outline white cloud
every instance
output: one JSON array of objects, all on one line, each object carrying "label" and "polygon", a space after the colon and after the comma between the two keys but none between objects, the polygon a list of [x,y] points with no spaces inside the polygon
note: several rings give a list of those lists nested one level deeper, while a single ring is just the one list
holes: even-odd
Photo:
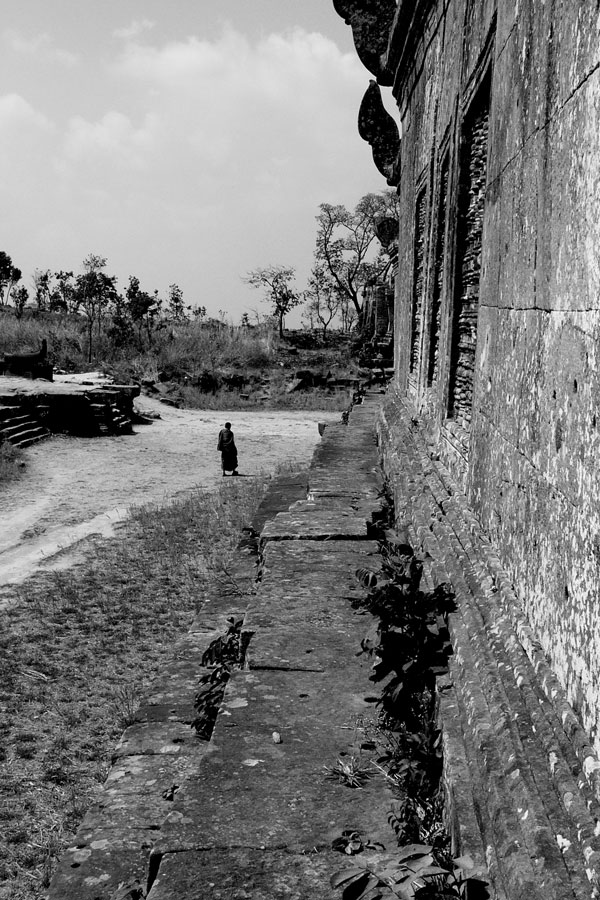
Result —
[{"label": "white cloud", "polygon": [[144,19],[140,20],[133,20],[129,26],[118,28],[113,31],[113,37],[123,40],[130,40],[137,37],[145,31],[152,30],[155,26],[155,22],[148,19]]},{"label": "white cloud", "polygon": [[191,37],[185,42],[173,42],[159,48],[136,43],[126,46],[114,70],[128,84],[136,84],[144,93],[145,102],[163,124],[162,144],[182,162],[209,165],[213,173],[231,179],[235,173],[269,166],[271,160],[285,158],[304,169],[310,156],[312,171],[318,171],[339,143],[344,113],[339,102],[342,95],[355,98],[356,110],[366,83],[364,72],[354,56],[342,53],[333,42],[319,34],[311,34],[298,30],[286,35],[272,35],[253,45],[241,34],[229,29],[213,42]]},{"label": "white cloud", "polygon": [[[104,76],[109,101],[99,115],[73,114],[59,130],[20,97],[0,98],[0,126],[4,134],[30,129],[21,146],[35,148],[35,159],[4,199],[20,218],[19,242],[37,267],[74,268],[90,249],[107,256],[122,285],[134,271],[147,289],[162,288],[175,281],[182,286],[189,302],[205,303],[212,310],[231,307],[235,312],[259,300],[239,279],[248,270],[271,263],[311,268],[315,221],[319,202],[354,203],[367,191],[386,187],[373,170],[369,148],[359,140],[355,123],[361,97],[369,78],[353,54],[345,54],[323,35],[298,30],[253,42],[231,28],[212,41],[194,37],[153,47],[134,35],[118,48],[118,56]],[[28,265],[15,244],[7,249],[21,268]],[[60,258],[53,262],[43,254],[49,243]]]},{"label": "white cloud", "polygon": [[18,94],[13,93],[0,96],[0,128],[5,140],[9,140],[15,129],[30,128],[38,128],[45,131],[52,128],[51,124],[45,116],[33,108],[30,103]]},{"label": "white cloud", "polygon": [[46,169],[48,148],[53,147],[56,134],[55,126],[41,113],[32,107],[30,103],[18,94],[12,93],[0,96],[0,131],[3,137],[0,143],[0,190],[18,193],[27,189],[28,182],[34,180],[39,169]]},{"label": "white cloud", "polygon": [[4,35],[9,48],[18,54],[34,57],[38,60],[50,62],[56,62],[67,67],[72,67],[78,64],[80,56],[72,52],[56,46],[53,37],[47,33],[43,33],[26,37],[13,30],[7,30]]},{"label": "white cloud", "polygon": [[69,121],[64,141],[64,152],[68,160],[75,161],[105,159],[112,165],[123,167],[144,167],[146,154],[153,130],[153,116],[148,116],[143,127],[136,129],[130,119],[121,112],[109,111],[98,122],[89,122],[78,116]]}]

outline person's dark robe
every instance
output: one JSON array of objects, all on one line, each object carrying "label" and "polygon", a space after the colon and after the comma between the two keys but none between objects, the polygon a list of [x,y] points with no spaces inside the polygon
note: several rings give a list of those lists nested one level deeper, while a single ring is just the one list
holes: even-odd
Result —
[{"label": "person's dark robe", "polygon": [[222,428],[219,434],[217,450],[221,452],[222,471],[235,471],[238,465],[237,450],[234,439],[234,434],[230,429]]}]

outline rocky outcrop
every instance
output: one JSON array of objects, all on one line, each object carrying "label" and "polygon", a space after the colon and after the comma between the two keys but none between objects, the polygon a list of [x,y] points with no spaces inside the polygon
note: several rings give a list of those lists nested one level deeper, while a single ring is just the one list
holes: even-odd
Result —
[{"label": "rocky outcrop", "polygon": [[52,381],[53,377],[53,367],[47,358],[47,342],[44,338],[41,343],[41,347],[39,351],[21,353],[5,354],[0,362],[0,374],[31,378],[39,378]]}]

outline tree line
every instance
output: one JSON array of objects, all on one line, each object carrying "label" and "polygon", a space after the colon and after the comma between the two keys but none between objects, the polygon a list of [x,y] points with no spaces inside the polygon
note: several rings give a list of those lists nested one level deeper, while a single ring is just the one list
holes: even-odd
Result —
[{"label": "tree line", "polygon": [[264,299],[270,303],[282,336],[284,318],[293,309],[305,303],[303,321],[313,330],[317,322],[325,338],[328,327],[338,318],[343,330],[348,331],[356,321],[360,323],[365,288],[377,280],[389,264],[388,248],[381,246],[374,252],[378,224],[383,220],[398,221],[397,196],[392,190],[377,194],[366,194],[352,211],[341,205],[321,204],[319,208],[313,266],[305,289],[301,292],[294,287],[295,269],[289,266],[271,265],[250,271],[243,280],[252,287],[262,290]]},{"label": "tree line", "polygon": [[[346,332],[360,319],[365,287],[376,280],[389,262],[385,247],[375,250],[377,221],[397,218],[396,196],[391,190],[378,194],[366,194],[352,211],[341,205],[321,204],[319,208],[313,265],[305,290],[299,290],[294,286],[295,268],[282,265],[270,265],[250,271],[243,279],[249,286],[260,290],[282,336],[285,316],[294,308],[304,304],[303,322],[312,330],[320,329],[325,339],[328,327],[336,320]],[[107,274],[107,258],[91,253],[83,260],[81,273],[35,269],[32,280],[33,294],[22,283],[22,273],[6,252],[0,250],[0,304],[13,307],[15,316],[21,319],[26,308],[33,307],[35,314],[51,313],[83,317],[87,336],[88,362],[92,361],[95,341],[103,331],[116,347],[134,346],[141,350],[152,345],[156,330],[169,322],[181,323],[193,318],[206,318],[206,308],[185,305],[182,289],[176,284],[171,284],[164,299],[157,293],[143,290],[137,277],[131,275],[124,291],[117,290],[117,277]],[[249,324],[248,314],[244,314],[241,324]]]},{"label": "tree line", "polygon": [[50,313],[83,317],[88,341],[88,362],[92,362],[95,340],[106,327],[108,338],[118,347],[134,345],[139,349],[152,345],[156,328],[170,321],[181,322],[191,317],[202,318],[206,316],[206,308],[186,306],[181,288],[175,282],[169,286],[166,298],[161,298],[157,290],[151,293],[142,289],[138,277],[131,275],[124,291],[118,292],[116,276],[106,273],[107,258],[91,253],[82,261],[82,272],[76,275],[71,271],[35,270],[32,279],[34,293],[31,297],[27,286],[18,283],[22,280],[22,271],[13,265],[11,257],[5,251],[0,251],[0,303],[5,306],[12,305],[17,319],[22,318],[26,307],[31,303],[36,314]]}]

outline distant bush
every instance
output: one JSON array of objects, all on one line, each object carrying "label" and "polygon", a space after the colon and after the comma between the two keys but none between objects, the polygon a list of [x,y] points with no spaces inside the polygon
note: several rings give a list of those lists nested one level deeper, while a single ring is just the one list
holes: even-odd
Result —
[{"label": "distant bush", "polygon": [[277,339],[269,328],[250,329],[194,319],[173,323],[165,320],[158,325],[140,348],[138,338],[125,342],[115,339],[113,320],[108,315],[95,332],[93,359],[88,363],[88,347],[85,321],[80,314],[28,311],[18,319],[11,307],[0,307],[0,354],[37,350],[43,338],[47,338],[49,359],[56,368],[68,371],[83,371],[105,367],[120,380],[156,378],[159,372],[168,368],[193,378],[204,370],[213,371],[225,367],[240,369],[265,367],[272,364],[277,346]]},{"label": "distant bush", "polygon": [[230,410],[262,408],[309,410],[343,411],[350,405],[351,394],[348,390],[331,391],[317,388],[309,391],[289,393],[276,388],[266,393],[264,387],[257,387],[247,392],[232,391],[220,387],[215,393],[204,392],[192,386],[182,386],[181,391],[185,407],[193,409],[209,409],[213,410],[224,409]]},{"label": "distant bush", "polygon": [[296,369],[318,369],[322,375],[345,373],[352,368],[346,335],[331,334],[326,344],[310,333],[293,332],[282,342],[269,324],[253,327],[228,325],[220,321],[197,318],[163,319],[142,335],[122,328],[115,330],[115,316],[108,315],[95,327],[92,360],[88,361],[89,342],[85,318],[77,313],[28,310],[18,319],[13,308],[0,306],[0,354],[38,350],[44,337],[47,341],[49,360],[58,371],[81,372],[99,369],[112,376],[117,383],[169,381],[178,385],[180,396],[187,407],[208,409],[262,407],[343,410],[349,403],[348,391],[335,392],[317,387],[308,392],[288,393],[288,387]]}]

